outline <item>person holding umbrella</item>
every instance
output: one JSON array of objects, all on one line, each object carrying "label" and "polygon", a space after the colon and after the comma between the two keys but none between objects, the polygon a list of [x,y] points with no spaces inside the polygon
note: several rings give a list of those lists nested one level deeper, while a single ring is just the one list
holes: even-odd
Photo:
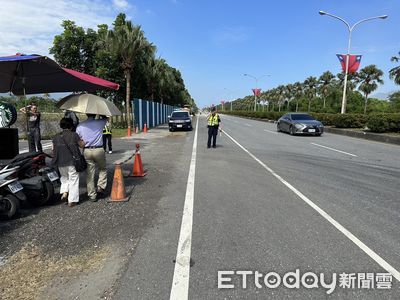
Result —
[{"label": "person holding umbrella", "polygon": [[[96,202],[98,194],[104,194],[107,184],[107,178],[106,159],[105,152],[103,148],[103,130],[107,121],[106,116],[122,115],[117,107],[110,101],[96,95],[83,93],[84,94],[72,94],[60,100],[56,105],[61,109],[63,109],[85,114],[89,117],[86,121],[79,123],[76,132],[81,138],[85,142],[84,153],[88,165],[87,170],[87,193],[91,201]],[[94,177],[96,166],[99,171],[99,176],[96,190]],[[95,119],[96,115],[100,115],[100,119]]]},{"label": "person holding umbrella", "polygon": [[[105,117],[101,117],[100,119],[95,119],[96,115],[94,114],[87,114],[88,119],[78,125],[76,132],[84,142],[84,156],[87,162],[87,190],[88,196],[91,201],[96,202],[98,194],[104,194],[107,182],[106,156],[103,147],[103,129],[107,121]],[[95,187],[95,173],[96,165],[99,171],[99,176],[97,184],[97,191]]]},{"label": "person holding umbrella", "polygon": [[25,114],[27,115],[28,121],[28,131],[27,135],[28,139],[29,149],[30,152],[35,151],[43,152],[42,151],[41,137],[40,126],[40,122],[41,114],[38,110],[38,106],[34,103],[32,103],[26,107],[21,108],[20,111]]}]

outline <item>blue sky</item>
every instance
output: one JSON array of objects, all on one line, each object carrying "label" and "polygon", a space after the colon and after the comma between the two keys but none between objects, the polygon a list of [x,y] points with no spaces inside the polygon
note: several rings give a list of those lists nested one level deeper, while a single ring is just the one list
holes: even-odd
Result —
[{"label": "blue sky", "polygon": [[17,52],[47,54],[54,35],[61,32],[60,22],[64,19],[72,19],[80,26],[93,28],[100,23],[111,23],[119,12],[125,12],[134,23],[141,25],[149,41],[154,43],[158,49],[157,55],[167,60],[170,65],[180,70],[189,92],[200,107],[248,95],[255,84],[255,80],[242,74],[247,73],[257,77],[266,74],[272,75],[259,80],[259,87],[264,90],[280,85],[304,80],[309,76],[318,76],[328,69],[335,74],[341,71],[335,53],[346,53],[348,35],[346,27],[338,20],[317,14],[320,9],[342,17],[352,24],[364,18],[385,14],[389,15],[388,19],[371,21],[362,24],[353,32],[352,53],[363,55],[361,67],[374,63],[385,72],[385,84],[379,88],[378,93],[387,93],[400,89],[387,76],[388,70],[396,65],[389,59],[400,51],[400,38],[398,34],[398,26],[400,19],[400,2],[393,0],[374,1],[370,0],[337,0],[333,1],[321,0],[239,1],[213,0],[193,1],[185,0],[111,0],[105,1],[67,0],[53,0],[45,4],[40,0],[2,0],[3,9],[0,13],[0,56]]}]

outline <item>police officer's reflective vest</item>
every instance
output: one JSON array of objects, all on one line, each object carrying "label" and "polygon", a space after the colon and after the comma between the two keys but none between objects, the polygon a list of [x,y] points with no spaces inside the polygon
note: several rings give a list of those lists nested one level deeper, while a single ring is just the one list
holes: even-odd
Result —
[{"label": "police officer's reflective vest", "polygon": [[103,130],[103,134],[112,134],[111,127],[110,125],[106,124]]},{"label": "police officer's reflective vest", "polygon": [[214,116],[211,114],[208,119],[208,126],[218,126],[219,124],[220,119],[218,114],[216,113]]}]

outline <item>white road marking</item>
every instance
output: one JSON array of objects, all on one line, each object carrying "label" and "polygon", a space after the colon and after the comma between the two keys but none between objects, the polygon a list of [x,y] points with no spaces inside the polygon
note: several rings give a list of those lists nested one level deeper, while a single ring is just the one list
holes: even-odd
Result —
[{"label": "white road marking", "polygon": [[232,137],[224,131],[225,134],[236,144],[251,157],[256,161],[262,166],[276,178],[305,202],[316,211],[349,239],[357,246],[369,256],[384,269],[391,274],[400,282],[400,272],[393,267],[382,258],[375,252],[355,236],[348,230],[335,220],[328,214],[309,199],[289,183],[250,152],[240,144]]},{"label": "white road marking", "polygon": [[[43,144],[42,146],[43,150],[51,149],[52,147],[52,143],[46,143],[48,144]],[[29,148],[27,148],[20,150],[19,153],[20,154],[29,152]]]},{"label": "white road marking", "polygon": [[268,132],[274,134],[279,134],[277,132],[264,129],[265,132]]},{"label": "white road marking", "polygon": [[189,282],[191,249],[192,233],[193,211],[195,177],[197,143],[198,127],[199,119],[198,117],[196,124],[196,129],[194,139],[191,159],[188,177],[183,214],[179,239],[176,259],[173,280],[170,297],[171,300],[181,300],[188,299]]},{"label": "white road marking", "polygon": [[346,152],[332,148],[318,144],[314,143],[310,143],[313,145],[324,148],[330,150],[338,152],[344,154],[355,157],[357,157],[357,155]]},{"label": "white road marking", "polygon": [[247,123],[245,123],[246,126],[251,127],[253,126]]}]

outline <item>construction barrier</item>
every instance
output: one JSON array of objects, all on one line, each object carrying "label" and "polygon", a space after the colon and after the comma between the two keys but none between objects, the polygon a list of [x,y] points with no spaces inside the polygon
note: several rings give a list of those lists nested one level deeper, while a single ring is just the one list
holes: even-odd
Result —
[{"label": "construction barrier", "polygon": [[132,102],[132,108],[134,116],[134,124],[138,126],[139,131],[144,131],[144,125],[146,124],[147,129],[155,127],[161,124],[164,124],[168,122],[168,117],[177,107],[156,102],[148,101],[140,99],[134,99]]}]

